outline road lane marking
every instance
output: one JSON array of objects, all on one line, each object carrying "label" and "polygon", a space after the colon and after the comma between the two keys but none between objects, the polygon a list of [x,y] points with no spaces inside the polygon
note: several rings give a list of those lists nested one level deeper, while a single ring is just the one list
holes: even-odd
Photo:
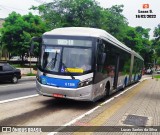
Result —
[{"label": "road lane marking", "polygon": [[107,100],[104,102],[98,105],[94,108],[85,113],[81,115],[69,122],[63,125],[61,125],[63,126],[59,128],[53,132],[48,133],[48,135],[55,135],[56,134],[63,129],[64,129],[65,126],[69,126],[73,124],[87,115],[91,114],[92,113],[103,105],[108,103],[115,99],[116,98],[120,96],[129,90],[140,84],[141,81],[142,83],[145,79],[146,80],[151,79],[151,77],[146,77],[148,78],[145,78],[141,80],[140,79],[140,83],[139,81],[137,84],[135,84],[122,92],[117,95],[113,97],[108,100]]},{"label": "road lane marking", "polygon": [[0,87],[1,88],[5,87],[16,86],[14,87],[18,86],[31,84],[36,84],[35,81],[34,83],[30,83],[18,84],[14,84],[1,86]]},{"label": "road lane marking", "polygon": [[0,105],[1,104],[5,103],[19,100],[24,99],[35,97],[39,96],[39,94],[37,94],[33,95],[27,96],[16,98],[5,100],[0,101]]}]

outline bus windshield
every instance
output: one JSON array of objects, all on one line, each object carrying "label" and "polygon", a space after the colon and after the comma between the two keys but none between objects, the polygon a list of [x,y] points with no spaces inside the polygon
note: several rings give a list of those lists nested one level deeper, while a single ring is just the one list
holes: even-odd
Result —
[{"label": "bus windshield", "polygon": [[[65,63],[66,68],[73,68],[73,72],[75,68],[76,71],[76,69],[79,69],[79,71],[77,70],[77,72],[82,72],[88,71],[91,70],[91,48],[64,48],[63,51],[62,63]],[[62,72],[63,70],[63,65],[61,70]]]},{"label": "bus windshield", "polygon": [[83,73],[92,69],[92,47],[72,46],[66,46],[48,45],[44,45],[44,43],[42,47],[41,60],[41,68],[46,71],[60,73]]},{"label": "bus windshield", "polygon": [[46,70],[51,71],[58,72],[59,70],[60,61],[61,53],[62,48],[60,47],[47,47],[47,46],[43,49],[42,53],[41,66],[41,67]]}]

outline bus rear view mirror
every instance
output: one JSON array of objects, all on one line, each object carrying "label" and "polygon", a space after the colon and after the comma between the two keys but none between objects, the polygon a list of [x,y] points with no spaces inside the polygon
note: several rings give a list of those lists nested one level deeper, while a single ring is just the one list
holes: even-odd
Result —
[{"label": "bus rear view mirror", "polygon": [[41,37],[33,37],[31,40],[30,53],[33,54],[34,50],[35,42],[39,42],[39,44],[42,40]]}]

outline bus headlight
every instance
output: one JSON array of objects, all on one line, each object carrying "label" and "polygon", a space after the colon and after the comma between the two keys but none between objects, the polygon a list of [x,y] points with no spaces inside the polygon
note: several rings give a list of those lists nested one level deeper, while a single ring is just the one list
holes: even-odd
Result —
[{"label": "bus headlight", "polygon": [[88,78],[90,79],[87,79],[83,81],[79,82],[79,87],[82,87],[92,84],[93,80],[93,78]]}]

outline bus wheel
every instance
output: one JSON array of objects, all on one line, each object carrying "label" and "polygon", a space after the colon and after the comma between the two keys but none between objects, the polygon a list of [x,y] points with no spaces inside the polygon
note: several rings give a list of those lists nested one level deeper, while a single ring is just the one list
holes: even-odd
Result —
[{"label": "bus wheel", "polygon": [[110,94],[110,84],[111,83],[107,82],[106,87],[106,96],[109,96]]}]

